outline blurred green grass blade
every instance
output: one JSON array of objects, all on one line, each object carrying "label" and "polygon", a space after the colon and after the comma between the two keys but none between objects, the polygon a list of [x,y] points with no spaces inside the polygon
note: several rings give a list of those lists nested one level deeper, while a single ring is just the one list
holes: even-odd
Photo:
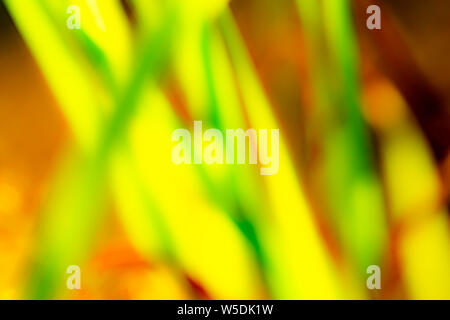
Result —
[{"label": "blurred green grass blade", "polygon": [[58,289],[66,283],[61,279],[65,276],[63,268],[71,264],[79,264],[87,254],[93,231],[101,219],[101,200],[111,152],[116,143],[126,130],[131,118],[139,104],[139,96],[145,82],[156,79],[163,70],[165,60],[169,55],[173,19],[168,18],[165,25],[143,45],[127,90],[119,100],[111,118],[101,129],[102,134],[99,145],[95,150],[95,155],[79,160],[79,164],[72,165],[62,173],[62,178],[58,181],[64,181],[56,196],[52,199],[46,213],[41,230],[41,236],[38,246],[37,264],[30,278],[31,282],[30,291],[31,297],[40,299],[53,297]]},{"label": "blurred green grass blade", "polygon": [[54,28],[53,23],[49,20],[45,7],[39,1],[17,0],[7,0],[5,3],[15,22],[41,68],[52,90],[60,104],[76,139],[84,149],[92,151],[96,142],[96,138],[101,121],[101,116],[96,104],[97,99],[94,91],[86,77],[87,72],[79,62],[71,49],[62,39],[58,30]]},{"label": "blurred green grass blade", "polygon": [[[339,286],[337,282],[334,267],[312,218],[312,213],[295,173],[294,167],[281,132],[279,146],[280,171],[275,175],[266,177],[259,177],[266,189],[265,204],[270,211],[270,224],[262,231],[264,244],[270,258],[267,264],[268,270],[269,285],[275,297],[282,299],[324,297],[330,298],[339,296]],[[219,18],[219,23],[235,69],[237,82],[241,91],[250,125],[257,128],[279,128],[277,122],[250,58],[231,13],[228,11]],[[307,266],[301,261],[309,261]],[[284,248],[279,250],[274,248]]]},{"label": "blurred green grass blade", "polygon": [[[385,231],[384,205],[380,186],[373,163],[373,153],[368,132],[361,114],[359,81],[357,70],[358,65],[356,39],[353,29],[349,2],[345,0],[332,0],[321,3],[311,0],[298,0],[297,4],[309,49],[309,56],[312,61],[311,74],[315,88],[315,98],[318,104],[314,113],[315,121],[328,129],[325,133],[318,133],[322,140],[325,154],[324,166],[331,210],[343,245],[357,263],[360,277],[364,274],[367,266],[373,264],[379,264],[384,247]],[[330,55],[326,56],[321,52],[323,47],[330,48]],[[332,70],[334,78],[326,77],[325,70]]]}]

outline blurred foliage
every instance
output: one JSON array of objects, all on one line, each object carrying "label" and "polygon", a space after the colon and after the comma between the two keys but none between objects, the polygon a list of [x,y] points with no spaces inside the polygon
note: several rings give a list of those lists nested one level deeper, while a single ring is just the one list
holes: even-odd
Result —
[{"label": "blurred foliage", "polygon": [[[120,298],[303,299],[450,298],[450,239],[448,215],[441,196],[441,182],[429,146],[397,88],[383,74],[375,73],[368,81],[361,60],[368,59],[359,46],[350,0],[306,0],[284,1],[270,6],[295,8],[302,33],[298,35],[307,59],[298,75],[304,85],[298,90],[309,98],[288,107],[288,116],[279,113],[277,100],[262,81],[264,70],[257,67],[232,9],[239,10],[239,1],[129,0],[4,0],[8,10],[55,97],[73,138],[67,142],[57,169],[48,177],[50,188],[37,211],[29,250],[23,263],[23,280],[10,286],[0,286],[1,298]],[[274,176],[260,176],[255,166],[175,166],[170,160],[172,131],[181,127],[191,128],[194,119],[202,120],[205,126],[219,128],[280,128],[280,171]],[[78,264],[82,271],[82,291],[72,292],[66,289],[66,266]],[[383,291],[373,293],[366,289],[367,266],[381,265]],[[81,30],[68,30],[66,7],[74,4],[81,8]],[[302,129],[282,131],[285,119],[296,109],[303,109]],[[113,233],[124,233],[119,245],[110,247],[102,242],[104,226],[114,224]],[[306,160],[294,156],[293,143],[306,152]]]}]

